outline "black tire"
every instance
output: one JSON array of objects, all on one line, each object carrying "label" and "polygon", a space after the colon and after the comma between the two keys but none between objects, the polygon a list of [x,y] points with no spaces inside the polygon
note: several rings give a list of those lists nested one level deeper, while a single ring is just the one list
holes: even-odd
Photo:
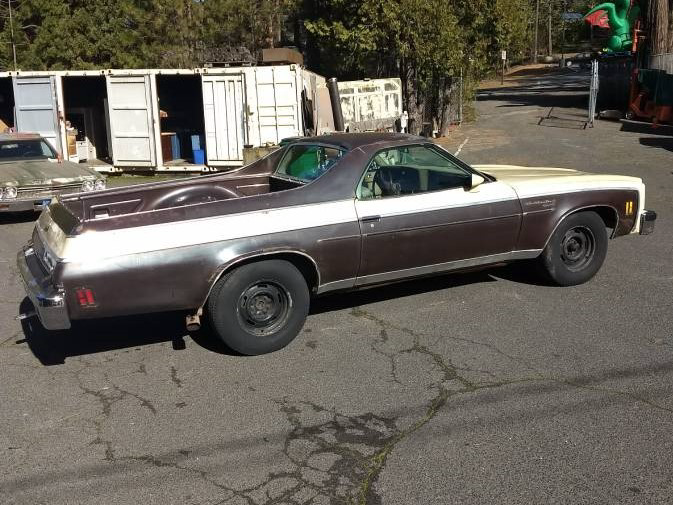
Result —
[{"label": "black tire", "polygon": [[230,348],[244,355],[260,355],[278,350],[288,345],[299,333],[305,322],[309,310],[310,298],[308,286],[302,274],[292,263],[282,260],[267,260],[240,266],[217,282],[209,298],[208,311],[213,330],[220,339]]},{"label": "black tire", "polygon": [[606,225],[600,216],[592,211],[583,211],[571,215],[564,219],[552,235],[539,260],[539,264],[546,275],[553,283],[563,286],[577,285],[587,282],[599,271],[607,255],[608,239]]}]

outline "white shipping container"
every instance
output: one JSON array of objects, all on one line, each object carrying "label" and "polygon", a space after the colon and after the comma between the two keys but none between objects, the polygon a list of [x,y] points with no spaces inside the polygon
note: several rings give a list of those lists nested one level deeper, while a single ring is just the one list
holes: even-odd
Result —
[{"label": "white shipping container", "polygon": [[[80,132],[77,141],[91,146],[100,159],[86,160],[91,166],[102,172],[130,169],[196,171],[243,165],[243,146],[257,147],[279,143],[282,139],[316,132],[306,131],[304,117],[311,125],[317,115],[316,90],[326,82],[324,78],[294,64],[269,66],[186,69],[106,70],[99,71],[0,72],[0,118],[16,131],[37,132],[48,138],[60,153],[68,153],[69,140],[66,136],[66,121],[77,127],[68,130],[97,130]],[[194,163],[197,147],[205,151],[205,164]],[[88,85],[96,90],[88,94]]]}]

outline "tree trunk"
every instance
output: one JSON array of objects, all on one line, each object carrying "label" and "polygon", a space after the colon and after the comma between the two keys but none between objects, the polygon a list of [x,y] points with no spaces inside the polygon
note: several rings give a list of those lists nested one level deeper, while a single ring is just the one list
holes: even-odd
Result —
[{"label": "tree trunk", "polygon": [[439,133],[439,136],[443,137],[448,135],[454,110],[457,104],[453,103],[453,78],[448,77],[441,79],[441,85],[438,92],[440,93],[437,114],[437,121]]},{"label": "tree trunk", "polygon": [[671,51],[671,46],[670,41],[673,35],[670,24],[671,18],[670,14],[671,6],[669,0],[650,0],[648,8],[648,21],[650,36],[650,50],[653,55],[665,53]]},{"label": "tree trunk", "polygon": [[668,38],[668,52],[673,52],[673,0],[669,0],[669,15]]},{"label": "tree trunk", "polygon": [[418,92],[415,73],[407,64],[406,60],[402,59],[400,63],[400,76],[402,85],[403,101],[403,105],[408,114],[408,121],[407,132],[414,134],[418,134],[422,126],[423,118],[423,109],[419,106],[420,98]]}]

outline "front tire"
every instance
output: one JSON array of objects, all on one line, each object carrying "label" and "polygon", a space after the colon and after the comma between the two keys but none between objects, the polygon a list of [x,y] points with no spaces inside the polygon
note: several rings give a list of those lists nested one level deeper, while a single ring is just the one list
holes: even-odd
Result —
[{"label": "front tire", "polygon": [[553,234],[539,259],[540,266],[548,278],[557,285],[566,286],[576,285],[584,283],[591,279],[600,269],[605,259],[607,252],[608,239],[606,226],[602,219],[595,211],[583,211],[569,216],[559,225]]},{"label": "front tire", "polygon": [[208,310],[211,323],[216,334],[228,347],[244,355],[260,355],[278,350],[288,345],[299,333],[305,322],[308,312],[310,301],[308,286],[302,274],[292,263],[282,260],[268,260],[242,265],[216,283],[208,302]]}]

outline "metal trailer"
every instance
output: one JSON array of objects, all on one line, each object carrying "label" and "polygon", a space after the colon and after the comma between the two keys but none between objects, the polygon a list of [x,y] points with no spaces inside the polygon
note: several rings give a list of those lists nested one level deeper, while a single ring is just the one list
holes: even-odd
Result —
[{"label": "metal trailer", "polygon": [[0,72],[0,120],[18,132],[38,132],[49,140],[57,151],[70,160],[83,161],[100,172],[118,172],[128,170],[184,171],[209,171],[243,165],[243,146],[257,147],[277,143],[284,138],[322,132],[309,128],[321,114],[332,112],[319,110],[317,96],[326,79],[295,64],[267,66],[183,69],[158,69],[78,71]]},{"label": "metal trailer", "polygon": [[353,131],[394,130],[396,121],[402,116],[402,87],[400,78],[387,78],[356,81],[346,81],[338,83],[342,110],[347,129]]}]

